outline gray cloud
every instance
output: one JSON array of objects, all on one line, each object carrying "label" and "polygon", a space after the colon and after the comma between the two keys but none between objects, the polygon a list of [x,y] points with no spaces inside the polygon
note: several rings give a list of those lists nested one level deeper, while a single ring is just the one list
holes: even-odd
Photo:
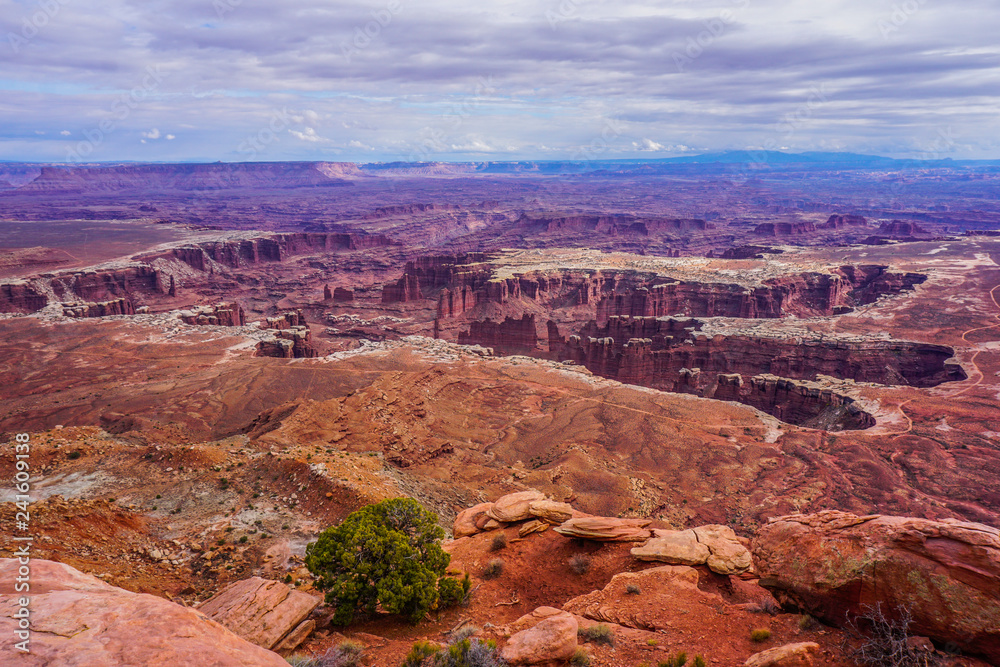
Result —
[{"label": "gray cloud", "polygon": [[[771,143],[792,150],[836,148],[904,155],[917,153],[944,128],[957,135],[952,157],[996,157],[1000,60],[993,27],[1000,23],[1000,6],[986,0],[928,0],[899,3],[888,0],[724,0],[700,1],[496,0],[470,4],[439,0],[301,0],[293,4],[252,0],[49,0],[47,16],[41,3],[4,1],[0,8],[0,159],[62,160],[89,140],[91,160],[248,160],[247,141],[257,138],[254,159],[393,160],[420,154],[428,159],[568,158],[601,139],[603,157],[668,155],[678,151],[741,148]],[[159,74],[154,86],[147,86],[150,68]]]}]

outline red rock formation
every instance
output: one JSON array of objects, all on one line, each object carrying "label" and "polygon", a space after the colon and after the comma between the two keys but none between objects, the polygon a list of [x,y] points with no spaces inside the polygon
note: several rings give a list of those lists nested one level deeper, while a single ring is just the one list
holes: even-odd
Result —
[{"label": "red rock formation", "polygon": [[929,236],[931,233],[925,230],[915,223],[906,221],[896,220],[881,223],[878,229],[878,235],[885,236],[892,238],[923,236]]},{"label": "red rock formation", "polygon": [[0,284],[0,313],[21,313],[28,314],[36,312],[46,306],[48,302],[47,297],[38,291],[28,283],[18,282]]},{"label": "red rock formation", "polygon": [[778,237],[809,234],[816,231],[816,227],[814,223],[806,221],[801,222],[781,222],[763,223],[756,226],[754,230],[754,234]]},{"label": "red rock formation", "polygon": [[175,248],[164,254],[143,256],[139,259],[150,261],[159,257],[173,257],[200,271],[208,270],[210,260],[231,268],[239,268],[265,262],[279,262],[291,256],[314,253],[327,253],[368,249],[392,246],[393,242],[387,236],[347,233],[297,233],[293,234],[276,234],[271,236],[240,240],[203,242],[196,245]]},{"label": "red rock formation", "polygon": [[136,310],[134,305],[128,298],[122,298],[109,301],[95,303],[73,304],[63,304],[63,315],[67,317],[82,318],[90,318],[120,315],[128,315],[135,314]]},{"label": "red rock formation", "polygon": [[471,322],[471,330],[459,334],[458,342],[462,344],[473,345],[479,344],[487,347],[492,347],[504,354],[527,354],[538,350],[538,339],[535,316],[526,314],[522,318],[518,319],[508,317],[502,322],[495,322],[489,319]]},{"label": "red rock formation", "polygon": [[165,275],[144,263],[123,269],[92,270],[66,275],[59,275],[51,279],[52,287],[57,296],[68,301],[74,298],[90,301],[101,301],[124,297],[130,297],[138,293],[153,294],[167,294],[169,290],[169,280],[165,286]]},{"label": "red rock formation", "polygon": [[333,292],[332,297],[335,303],[349,303],[354,301],[354,292],[345,288],[337,287]]},{"label": "red rock formation", "polygon": [[328,301],[333,298],[333,294],[329,285],[324,285],[324,298],[323,296],[324,301]]},{"label": "red rock formation", "polygon": [[606,235],[637,235],[646,236],[671,232],[702,231],[709,229],[714,229],[714,225],[703,220],[664,218],[641,218],[633,216],[613,214],[607,215],[590,215],[586,214],[559,216],[548,215],[535,217],[525,214],[517,221],[517,225],[535,233],[580,232],[588,232]]},{"label": "red rock formation", "polygon": [[985,657],[993,664],[1000,664],[1000,587],[1000,531],[984,524],[874,515],[861,517],[839,511],[827,511],[809,515],[794,515],[774,519],[760,530],[753,542],[753,556],[763,586],[771,589],[778,597],[834,625],[842,626],[848,618],[864,613],[864,607],[879,604],[888,618],[896,618],[904,607],[912,613],[911,633],[954,644],[964,651]]},{"label": "red rock formation", "polygon": [[832,229],[837,230],[852,226],[867,226],[867,221],[863,216],[851,215],[831,215],[827,222],[820,224],[817,229]]},{"label": "red rock formation", "polygon": [[[718,256],[722,259],[731,260],[754,259],[762,259],[765,254],[780,254],[784,252],[783,250],[764,246],[746,245],[736,247],[728,248]],[[716,256],[714,252],[710,251],[707,256],[711,258]]]},{"label": "red rock formation", "polygon": [[204,306],[181,312],[180,317],[186,323],[191,325],[212,326],[244,326],[246,322],[245,312],[241,306],[235,302],[229,303],[220,303],[213,306]]}]

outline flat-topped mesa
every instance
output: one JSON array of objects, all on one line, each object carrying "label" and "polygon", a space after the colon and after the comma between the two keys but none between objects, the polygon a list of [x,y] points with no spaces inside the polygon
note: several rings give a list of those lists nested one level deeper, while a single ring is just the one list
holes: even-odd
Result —
[{"label": "flat-topped mesa", "polygon": [[927,279],[922,274],[890,272],[884,265],[843,266],[830,271],[792,273],[767,280],[755,286],[730,283],[681,280],[633,270],[612,270],[563,269],[498,275],[495,265],[487,262],[484,254],[426,257],[407,263],[403,277],[383,287],[382,303],[403,303],[426,299],[438,299],[437,318],[441,320],[461,317],[486,304],[503,305],[520,301],[524,307],[533,302],[551,308],[573,308],[585,306],[593,309],[595,319],[601,322],[612,316],[653,317],[680,315],[695,317],[779,318],[789,315],[808,317],[840,314],[883,297],[910,290]]},{"label": "flat-topped mesa", "polygon": [[167,252],[141,257],[145,261],[166,257],[177,259],[200,271],[209,271],[213,262],[229,268],[239,268],[266,262],[281,262],[289,256],[362,250],[396,245],[389,237],[380,234],[336,233],[288,233],[241,240],[208,241],[172,249]]},{"label": "flat-topped mesa", "polygon": [[136,313],[136,309],[133,303],[127,298],[121,298],[108,301],[93,303],[65,303],[61,305],[64,317],[81,318],[94,318],[121,315],[131,315]]},{"label": "flat-topped mesa", "polygon": [[700,368],[705,383],[702,388],[714,382],[717,374],[739,373],[745,376],[768,374],[792,379],[811,380],[820,374],[860,382],[927,387],[965,379],[966,374],[954,359],[954,350],[950,347],[916,342],[854,339],[798,339],[770,338],[740,333],[707,335],[699,331],[702,325],[696,320],[681,320],[674,318],[652,318],[612,317],[603,326],[594,321],[585,326],[580,335],[570,337],[564,347],[556,352],[560,360],[572,360],[605,377],[668,391],[678,391],[679,372],[683,369]]},{"label": "flat-topped mesa", "polygon": [[146,264],[136,264],[122,269],[95,269],[69,274],[58,274],[51,278],[51,286],[54,292],[61,300],[72,301],[77,299],[89,302],[97,302],[120,298],[132,298],[138,295],[166,295],[170,288],[169,276]]},{"label": "flat-topped mesa", "polygon": [[865,217],[856,215],[839,215],[835,214],[830,216],[826,222],[818,225],[818,229],[830,229],[837,230],[853,226],[859,226],[863,227],[869,225]]},{"label": "flat-topped mesa", "polygon": [[896,220],[881,222],[877,232],[878,235],[894,238],[906,238],[918,236],[929,236],[932,234],[921,227],[915,222]]},{"label": "flat-topped mesa", "polygon": [[757,235],[776,237],[805,235],[815,233],[817,229],[815,223],[808,221],[800,221],[796,222],[776,222],[762,223],[756,226],[753,233]]},{"label": "flat-topped mesa", "polygon": [[594,214],[548,215],[533,215],[523,214],[516,226],[539,233],[574,233],[584,232],[614,236],[623,235],[637,235],[646,236],[664,234],[673,232],[702,231],[714,229],[715,225],[704,220],[655,217],[643,217],[621,214],[598,215]]},{"label": "flat-topped mesa", "polygon": [[181,320],[190,325],[207,326],[225,326],[230,327],[243,326],[247,323],[244,310],[237,302],[231,302],[199,307],[189,310],[181,311],[179,315]]},{"label": "flat-topped mesa", "polygon": [[259,324],[260,328],[265,329],[273,338],[259,342],[255,356],[262,356],[284,358],[313,358],[318,356],[317,350],[312,346],[311,333],[301,309],[273,317],[267,318]]}]

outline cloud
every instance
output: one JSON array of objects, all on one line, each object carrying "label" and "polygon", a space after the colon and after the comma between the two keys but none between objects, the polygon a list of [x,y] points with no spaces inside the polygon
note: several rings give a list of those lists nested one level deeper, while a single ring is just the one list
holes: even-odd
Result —
[{"label": "cloud", "polygon": [[[152,5],[135,0],[76,0],[65,4],[17,50],[0,43],[0,64],[7,73],[0,89],[0,159],[63,159],[78,137],[106,121],[114,124],[91,157],[98,160],[187,158],[238,160],[248,139],[260,142],[259,159],[316,159],[339,147],[345,159],[406,159],[416,148],[440,159],[472,159],[485,153],[515,157],[569,157],[599,142],[604,158],[774,144],[801,151],[834,145],[859,152],[914,153],[949,126],[956,131],[951,157],[998,157],[995,137],[1000,135],[1000,54],[993,27],[1000,22],[1000,5],[989,0],[937,0],[933,3],[894,3],[913,10],[897,12],[890,1],[706,0],[697,3],[624,0],[615,3],[521,0],[463,5],[442,0],[408,3],[387,19],[384,0],[300,0],[296,3],[222,2],[230,11],[220,13],[205,0],[177,0]],[[20,34],[30,5],[14,4],[0,18],[0,34]],[[183,128],[183,134],[160,135],[161,127]],[[139,150],[136,135],[149,144]]]}]

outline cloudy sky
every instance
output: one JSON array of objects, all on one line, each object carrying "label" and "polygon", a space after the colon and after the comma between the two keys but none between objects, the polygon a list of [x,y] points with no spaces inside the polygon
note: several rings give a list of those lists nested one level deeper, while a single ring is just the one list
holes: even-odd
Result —
[{"label": "cloudy sky", "polygon": [[911,157],[1000,158],[1000,2],[979,0],[456,0],[0,0],[0,159],[49,161],[178,160],[475,160],[662,157],[725,149],[841,150]]}]

